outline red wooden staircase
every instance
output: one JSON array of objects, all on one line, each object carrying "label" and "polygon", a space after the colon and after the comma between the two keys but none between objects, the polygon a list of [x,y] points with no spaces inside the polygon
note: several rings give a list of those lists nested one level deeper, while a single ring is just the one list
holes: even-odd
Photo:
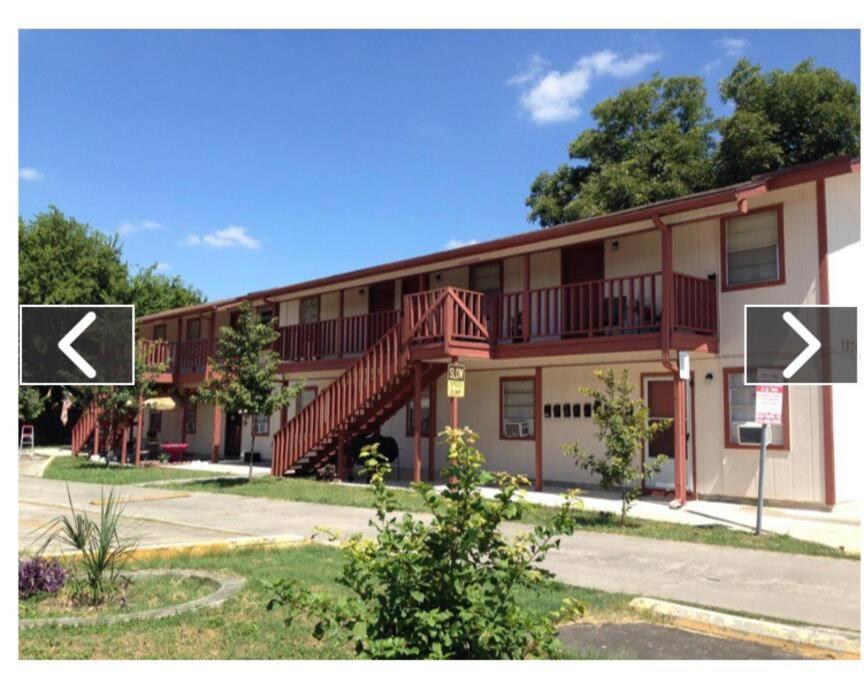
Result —
[{"label": "red wooden staircase", "polygon": [[455,355],[489,355],[489,333],[483,317],[483,294],[449,287],[404,297],[402,317],[350,367],[274,435],[271,472],[277,476],[308,473],[335,457],[341,435],[347,441],[358,435],[374,432],[413,397],[416,367],[420,365],[422,388],[426,387],[443,373],[446,366],[443,362],[424,363],[423,360],[444,360]]},{"label": "red wooden staircase", "polygon": [[72,430],[72,441],[71,450],[73,455],[77,455],[94,434],[98,422],[99,412],[96,402],[91,402],[80,415]]}]

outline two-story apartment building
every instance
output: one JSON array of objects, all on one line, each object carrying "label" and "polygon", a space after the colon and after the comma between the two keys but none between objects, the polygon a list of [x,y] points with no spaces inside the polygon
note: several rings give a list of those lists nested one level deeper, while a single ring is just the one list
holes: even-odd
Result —
[{"label": "two-story apartment building", "polygon": [[[400,470],[432,478],[447,454],[434,435],[450,422],[476,430],[489,468],[526,474],[540,490],[544,483],[591,484],[590,477],[561,452],[562,444],[576,440],[598,449],[590,404],[578,387],[596,385],[595,368],[625,370],[655,417],[672,417],[674,426],[644,450],[643,459],[663,452],[672,456],[647,487],[682,501],[688,496],[754,498],[759,449],[737,442],[737,424],[754,419],[754,388],[743,385],[743,318],[745,303],[802,304],[855,303],[860,284],[860,176],[858,159],[839,158],[769,173],[737,185],[563,225],[158,314],[139,319],[139,335],[151,355],[169,362],[169,371],[160,378],[165,394],[174,396],[177,408],[167,411],[143,410],[141,430],[162,441],[187,443],[191,453],[214,459],[241,458],[255,429],[256,448],[278,476],[304,473],[325,462],[337,463],[345,475],[344,445],[358,434],[371,432],[393,437],[398,442]],[[840,388],[795,385],[785,391],[783,423],[767,459],[766,498],[807,505],[831,505],[852,495],[846,473],[857,453],[851,402],[840,400]],[[280,382],[306,381],[302,396],[288,410],[247,420],[189,400],[205,376],[212,342],[245,299],[274,321],[279,333]],[[444,367],[455,358],[467,368],[466,396],[457,403],[446,398]],[[690,353],[690,380],[681,380],[676,361],[681,350]]]}]

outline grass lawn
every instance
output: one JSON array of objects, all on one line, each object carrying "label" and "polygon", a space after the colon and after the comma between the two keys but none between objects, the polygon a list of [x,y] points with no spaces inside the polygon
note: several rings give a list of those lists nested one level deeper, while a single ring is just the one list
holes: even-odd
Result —
[{"label": "grass lawn", "polygon": [[85,617],[106,614],[114,614],[126,611],[140,611],[160,608],[187,602],[213,592],[217,587],[216,582],[196,577],[150,576],[135,578],[120,586],[119,592],[97,608],[80,604],[75,599],[73,584],[69,581],[57,594],[40,596],[19,602],[19,618],[35,618],[81,616]]},{"label": "grass lawn", "polygon": [[108,467],[101,463],[91,461],[84,457],[58,457],[51,461],[43,473],[44,478],[50,479],[114,485],[134,484],[175,479],[213,477],[212,473],[203,472],[198,470],[181,469],[177,466],[157,466],[139,467],[116,465]]},{"label": "grass lawn", "polygon": [[[619,526],[619,515],[593,511],[579,511],[578,516],[578,530],[621,534],[669,540],[683,541],[802,554],[852,559],[856,557],[829,546],[790,537],[785,535],[767,534],[756,536],[751,533],[730,529],[722,525],[695,526],[638,519],[631,519],[626,527]],[[308,479],[285,479],[264,477],[249,482],[244,479],[213,479],[203,482],[193,482],[171,485],[172,488],[287,500],[359,507],[372,507],[374,502],[373,492],[368,486],[347,486]],[[422,499],[415,491],[397,488],[394,492],[396,508],[404,511],[417,512],[425,511]],[[556,512],[551,507],[529,504],[523,522],[538,523],[548,520]]]},{"label": "grass lawn", "polygon": [[[156,621],[62,629],[43,627],[20,632],[19,655],[22,659],[67,659],[90,658],[130,659],[160,658],[165,659],[270,659],[274,658],[307,659],[351,658],[354,652],[347,647],[338,648],[331,640],[317,641],[311,636],[311,624],[299,621],[290,627],[285,626],[278,612],[267,612],[265,608],[270,595],[264,583],[288,576],[312,589],[337,593],[344,590],[334,582],[341,570],[342,552],[336,548],[303,544],[294,548],[271,549],[251,547],[233,551],[198,555],[181,554],[168,558],[144,560],[130,564],[129,569],[183,567],[238,574],[247,577],[247,583],[240,593],[219,607]],[[598,621],[620,621],[634,618],[628,604],[631,596],[577,588],[556,584],[548,590],[517,596],[539,610],[554,610],[566,596],[581,600],[587,607],[587,619]],[[587,653],[574,653],[570,656],[579,657]]]}]

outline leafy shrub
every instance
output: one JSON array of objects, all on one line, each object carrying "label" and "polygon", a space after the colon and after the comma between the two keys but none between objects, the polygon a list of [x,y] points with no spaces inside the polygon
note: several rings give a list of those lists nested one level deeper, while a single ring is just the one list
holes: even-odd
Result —
[{"label": "leafy shrub", "polygon": [[57,560],[51,560],[40,557],[33,557],[27,559],[19,560],[18,579],[19,599],[26,599],[44,593],[55,593],[63,587],[66,579],[66,571]]},{"label": "leafy shrub", "polygon": [[605,453],[599,456],[586,452],[578,442],[563,445],[563,451],[574,459],[577,465],[600,477],[600,486],[605,490],[620,489],[622,501],[620,524],[625,526],[627,514],[634,501],[640,496],[644,480],[658,472],[667,458],[663,453],[652,459],[640,459],[642,447],[671,425],[671,420],[649,419],[649,411],[645,403],[639,398],[633,398],[634,387],[629,381],[626,369],[619,379],[613,369],[607,371],[600,370],[593,372],[603,385],[603,390],[581,387],[579,391],[594,400],[592,418],[597,428],[596,438],[605,447]]},{"label": "leafy shrub", "polygon": [[111,488],[107,499],[102,495],[100,499],[99,522],[93,520],[75,509],[67,484],[67,495],[72,516],[59,516],[51,525],[52,530],[42,549],[54,540],[79,552],[81,556],[80,562],[75,563],[72,576],[78,600],[93,605],[102,604],[108,596],[116,591],[121,572],[135,546],[119,537],[119,525],[125,509]]},{"label": "leafy shrub", "polygon": [[[448,429],[443,433],[449,445],[448,466],[441,472],[449,483],[441,494],[426,484],[414,484],[433,517],[427,524],[407,514],[394,517],[394,494],[383,484],[390,467],[375,445],[362,450],[376,500],[376,516],[369,522],[378,534],[375,540],[352,535],[344,546],[348,558],[339,581],[354,593],[344,598],[304,590],[291,580],[277,581],[268,609],[286,608],[288,625],[301,614],[316,620],[313,635],[320,639],[330,633],[353,644],[357,654],[370,658],[494,659],[556,656],[560,649],[555,625],[582,612],[582,605],[568,599],[556,613],[546,614],[520,606],[513,597],[519,589],[537,589],[551,581],[551,573],[539,566],[550,550],[559,546],[560,535],[573,533],[575,523],[573,491],[549,523],[505,539],[500,524],[522,518],[527,478],[482,470],[484,459],[475,447],[477,435],[470,430]],[[496,483],[501,489],[493,500],[484,500],[478,488]]]}]

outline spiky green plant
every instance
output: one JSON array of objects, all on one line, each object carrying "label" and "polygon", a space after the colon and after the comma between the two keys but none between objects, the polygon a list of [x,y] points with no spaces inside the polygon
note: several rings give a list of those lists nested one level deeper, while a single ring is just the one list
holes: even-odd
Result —
[{"label": "spiky green plant", "polygon": [[42,552],[50,543],[55,541],[79,553],[80,558],[73,568],[73,583],[79,600],[92,605],[98,605],[116,591],[121,572],[135,547],[134,543],[120,538],[119,527],[126,506],[111,488],[107,500],[103,491],[100,497],[99,522],[95,521],[76,509],[67,484],[67,494],[71,515],[62,515],[55,519],[49,528],[48,537],[42,547]]}]

